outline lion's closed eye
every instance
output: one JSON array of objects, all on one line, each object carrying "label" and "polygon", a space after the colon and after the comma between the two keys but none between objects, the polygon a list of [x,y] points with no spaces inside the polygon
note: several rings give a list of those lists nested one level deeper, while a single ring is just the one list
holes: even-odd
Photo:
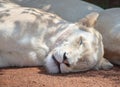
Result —
[{"label": "lion's closed eye", "polygon": [[77,38],[76,41],[75,41],[78,46],[84,45],[83,44],[83,37],[81,36]]},{"label": "lion's closed eye", "polygon": [[82,45],[83,43],[82,37],[80,37],[80,39],[78,40],[80,40],[79,44]]}]

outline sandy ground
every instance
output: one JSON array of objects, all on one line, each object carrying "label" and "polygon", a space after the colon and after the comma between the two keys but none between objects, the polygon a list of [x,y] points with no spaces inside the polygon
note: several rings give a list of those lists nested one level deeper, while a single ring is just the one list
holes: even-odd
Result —
[{"label": "sandy ground", "polygon": [[85,72],[79,73],[62,74],[51,75],[47,73],[46,72],[43,67],[37,67],[21,68],[14,68],[0,69],[0,87],[120,87],[120,66],[115,66],[114,68],[108,71],[101,70],[99,71],[95,71],[93,70]]}]

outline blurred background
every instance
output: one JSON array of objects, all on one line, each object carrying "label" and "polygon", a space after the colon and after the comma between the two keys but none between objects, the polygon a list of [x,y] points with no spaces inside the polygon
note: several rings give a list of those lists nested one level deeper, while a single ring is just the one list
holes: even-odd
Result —
[{"label": "blurred background", "polygon": [[84,1],[92,3],[101,7],[105,9],[108,8],[116,7],[120,7],[120,0],[82,0]]}]

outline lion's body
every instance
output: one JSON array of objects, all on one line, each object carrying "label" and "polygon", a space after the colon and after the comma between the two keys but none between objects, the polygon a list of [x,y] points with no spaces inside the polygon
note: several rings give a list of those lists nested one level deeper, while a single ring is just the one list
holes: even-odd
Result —
[{"label": "lion's body", "polygon": [[[102,38],[100,34],[93,28],[88,26],[89,27],[85,27],[85,26],[81,24],[79,28],[76,24],[67,22],[56,15],[32,8],[18,7],[17,7],[13,9],[4,10],[0,12],[0,67],[17,66],[36,66],[45,65],[48,69],[49,72],[54,73],[58,73],[59,69],[62,73],[70,72],[83,71],[95,68],[96,69],[102,68],[105,69],[112,67],[112,66],[109,62],[105,62],[103,57],[104,51],[103,52]],[[90,21],[94,23],[98,15],[97,15],[94,20],[94,14],[93,17],[93,21]],[[65,65],[66,61],[70,66],[68,67]],[[63,62],[64,62],[63,58],[67,58],[64,64]],[[56,65],[56,60],[60,64]],[[79,39],[81,42],[81,44],[79,44]],[[74,69],[76,70],[71,70]],[[64,53],[64,57],[63,56]]]},{"label": "lion's body", "polygon": [[[0,23],[0,57],[0,66],[2,63],[4,67],[5,66],[8,64],[12,66],[16,65],[17,66],[28,66],[41,65],[43,64],[43,60],[47,55],[50,50],[54,48],[51,47],[55,44],[55,42],[58,37],[66,27],[71,26],[69,24],[55,15],[49,14],[45,12],[40,11],[40,10],[25,8],[15,8],[17,9],[6,10],[1,12],[0,15],[1,16]],[[17,56],[17,60],[16,58]],[[42,60],[42,64],[41,62]],[[14,14],[11,14],[12,13]],[[1,58],[2,57],[4,58]]]}]

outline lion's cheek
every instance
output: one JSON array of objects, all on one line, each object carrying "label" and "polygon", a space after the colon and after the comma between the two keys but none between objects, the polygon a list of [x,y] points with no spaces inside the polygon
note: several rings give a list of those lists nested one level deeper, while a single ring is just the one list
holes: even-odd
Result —
[{"label": "lion's cheek", "polygon": [[66,65],[62,63],[60,66],[61,72],[62,73],[67,73],[71,72],[72,69],[71,68],[66,66]]}]

